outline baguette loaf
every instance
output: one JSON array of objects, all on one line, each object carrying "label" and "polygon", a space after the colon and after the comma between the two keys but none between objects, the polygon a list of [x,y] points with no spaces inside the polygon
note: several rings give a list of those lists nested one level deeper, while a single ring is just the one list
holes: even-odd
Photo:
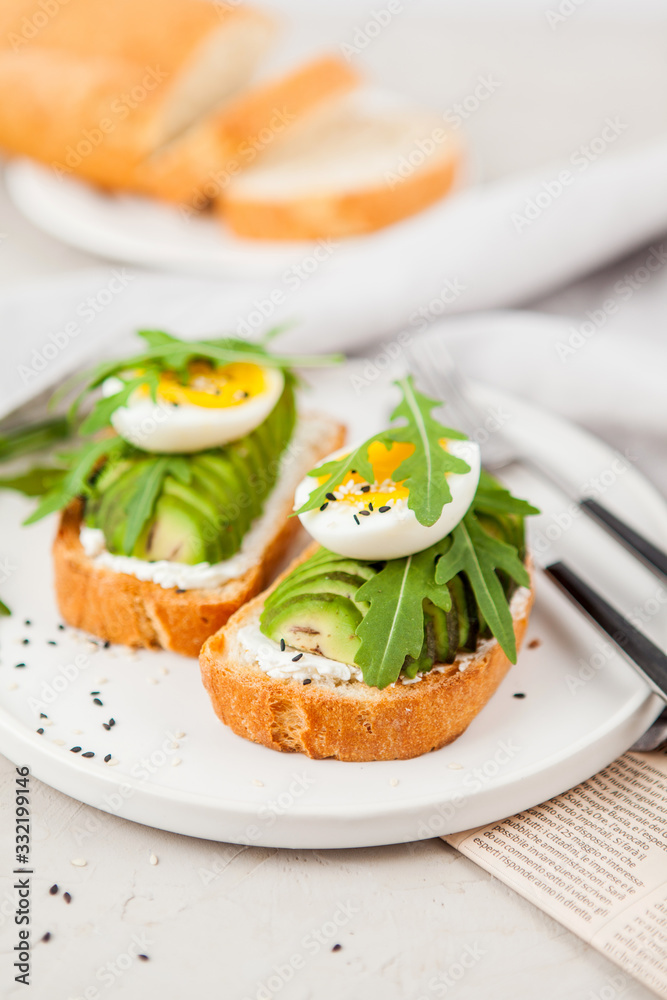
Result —
[{"label": "baguette loaf", "polygon": [[244,574],[216,588],[179,591],[98,565],[84,551],[79,536],[82,520],[82,504],[77,499],[63,511],[53,548],[56,596],[62,616],[68,623],[112,642],[133,647],[164,648],[192,657],[197,656],[204,640],[223,625],[236,610],[265,587],[281,564],[299,528],[298,518],[291,517],[294,487],[306,472],[323,457],[343,444],[344,428],[329,418],[310,414],[301,418],[304,426],[309,425],[310,438],[296,449],[285,475],[267,498],[263,516],[268,522],[267,543]]},{"label": "baguette loaf", "polygon": [[[512,664],[494,639],[478,645],[478,653],[435,668],[413,684],[398,683],[382,690],[357,682],[344,682],[334,686],[314,682],[305,686],[301,680],[273,678],[263,671],[239,637],[241,628],[258,623],[266,592],[252,600],[233,615],[228,624],[206,641],[199,656],[202,678],[217,716],[239,735],[277,751],[300,752],[317,759],[332,757],[344,761],[406,760],[447,745],[460,736],[494,693]],[[518,648],[522,643],[533,601],[533,590],[517,592],[511,606]],[[317,549],[316,543],[292,564],[280,580]]]},{"label": "baguette loaf", "polygon": [[221,218],[238,236],[282,240],[339,237],[371,232],[420,211],[444,195],[455,183],[462,160],[461,145],[436,114],[378,105],[365,90],[359,90],[295,130],[280,145],[266,153],[259,162],[232,180],[217,206]]},{"label": "baguette loaf", "polygon": [[195,123],[183,134],[153,154],[137,168],[136,190],[199,210],[223,193],[232,178],[263,155],[265,151],[284,141],[294,127],[323,105],[358,85],[358,76],[346,63],[335,57],[325,56],[313,60],[280,78],[256,86],[233,97],[219,110]]}]

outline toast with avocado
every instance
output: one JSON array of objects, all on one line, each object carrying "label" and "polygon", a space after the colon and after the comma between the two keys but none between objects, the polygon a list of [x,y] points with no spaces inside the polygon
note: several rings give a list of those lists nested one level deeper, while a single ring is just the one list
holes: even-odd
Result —
[{"label": "toast with avocado", "polygon": [[389,429],[358,445],[335,453],[313,469],[296,490],[295,508],[316,542],[266,591],[249,602],[204,644],[200,656],[202,678],[218,717],[240,735],[273,749],[352,761],[407,759],[441,747],[459,737],[493,694],[518,654],[533,602],[530,560],[526,550],[524,519],[537,509],[512,495],[480,467],[479,446],[432,417],[436,403],[420,393],[410,378],[401,380],[402,398]]},{"label": "toast with avocado", "polygon": [[159,331],[143,331],[144,350],[133,357],[101,364],[90,376],[84,393],[101,387],[102,393],[81,426],[84,444],[66,457],[70,468],[45,497],[29,521],[60,510],[60,522],[53,548],[56,593],[63,620],[106,640],[135,647],[163,648],[196,657],[204,640],[272,579],[299,525],[290,515],[294,488],[307,468],[343,440],[344,427],[327,416],[297,414],[292,363],[321,363],[324,358],[283,358],[264,347],[231,338],[186,342]]}]

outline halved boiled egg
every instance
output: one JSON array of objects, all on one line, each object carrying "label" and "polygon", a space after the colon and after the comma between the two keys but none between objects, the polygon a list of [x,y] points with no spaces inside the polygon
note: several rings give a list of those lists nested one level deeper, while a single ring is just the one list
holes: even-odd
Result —
[{"label": "halved boiled egg", "polygon": [[[166,371],[161,376],[157,392],[157,400],[153,400],[147,387],[139,387],[130,397],[127,404],[116,409],[111,416],[112,425],[119,435],[136,447],[150,452],[163,453],[195,452],[225,444],[248,434],[266,419],[278,401],[284,388],[284,375],[279,369],[239,361],[218,367],[206,361],[194,361],[189,365],[187,383],[183,384],[175,373]],[[101,387],[105,396],[112,396],[123,386],[118,378],[108,378]]]},{"label": "halved boiled egg", "polygon": [[[366,560],[381,560],[399,558],[421,551],[448,535],[464,516],[474,499],[480,476],[481,462],[479,446],[474,441],[442,439],[440,443],[453,455],[466,461],[470,468],[470,472],[447,474],[453,501],[444,506],[441,516],[431,527],[419,523],[414,512],[408,506],[409,491],[402,481],[393,480],[393,473],[415,448],[412,444],[395,442],[389,447],[380,442],[373,442],[368,448],[368,457],[373,469],[374,482],[368,483],[357,471],[347,474],[344,481],[332,488],[321,508],[304,512],[299,517],[306,530],[324,547],[340,555]],[[301,481],[295,493],[295,509],[301,507],[312,493],[326,479],[310,476]],[[324,462],[339,458],[351,451],[347,447],[327,457]]]}]

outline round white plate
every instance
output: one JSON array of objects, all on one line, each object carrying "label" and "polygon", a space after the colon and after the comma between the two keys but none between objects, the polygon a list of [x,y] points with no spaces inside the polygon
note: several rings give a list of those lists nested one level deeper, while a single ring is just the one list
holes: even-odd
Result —
[{"label": "round white plate", "polygon": [[[289,848],[346,848],[406,842],[474,827],[530,807],[589,777],[627,749],[659,713],[661,705],[632,670],[542,577],[538,579],[538,601],[519,662],[464,735],[451,746],[411,761],[354,764],[273,752],[234,736],[214,715],[200,681],[197,663],[172,654],[104,647],[71,629],[61,630],[52,592],[49,550],[54,520],[18,529],[31,504],[18,496],[1,494],[0,515],[3,526],[1,594],[14,612],[0,623],[0,750],[50,785],[99,809],[159,828],[208,839]],[[500,420],[507,432],[548,451],[552,461],[579,484],[599,475],[607,485],[604,501],[661,543],[667,544],[667,507],[649,484],[630,467],[623,471],[609,448],[569,424],[514,399],[480,387],[480,399],[489,410],[489,421]],[[627,613],[646,618],[643,627],[658,641],[667,642],[667,615],[661,611],[656,580],[593,525],[567,513],[567,502],[550,490],[517,478],[508,484],[541,505],[545,513],[531,525],[538,547],[569,561]],[[356,392],[351,378],[353,366],[311,376],[318,407],[347,416],[351,437],[373,432],[386,422],[394,391],[378,380],[370,391]],[[87,759],[69,750],[76,745],[96,755]]]}]

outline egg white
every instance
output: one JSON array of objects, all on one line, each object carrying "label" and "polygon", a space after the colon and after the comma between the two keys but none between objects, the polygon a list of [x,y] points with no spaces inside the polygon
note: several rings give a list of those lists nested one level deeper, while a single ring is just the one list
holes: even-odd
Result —
[{"label": "egg white", "polygon": [[[111,423],[118,434],[136,447],[152,453],[191,453],[222,445],[242,437],[251,432],[267,418],[281,396],[284,386],[284,374],[276,368],[262,367],[266,387],[265,391],[234,406],[224,407],[204,407],[185,402],[175,405],[161,398],[159,393],[156,401],[144,394],[135,392],[129,399],[127,405],[118,408],[111,416]],[[102,386],[103,395],[110,396],[122,389],[122,383],[116,378],[108,378]]]},{"label": "egg white", "polygon": [[[361,495],[357,505],[344,501],[329,502],[325,510],[310,510],[298,516],[305,529],[324,547],[343,556],[366,560],[381,560],[399,558],[421,551],[448,535],[462,519],[473,501],[480,477],[481,465],[480,447],[471,440],[450,440],[447,445],[450,453],[465,460],[471,468],[469,472],[449,475],[448,480],[453,500],[444,506],[441,516],[431,527],[419,523],[414,512],[407,505],[407,498],[395,501],[390,510],[382,513],[376,509],[368,516],[359,516],[358,511],[367,508],[367,500]],[[318,484],[316,477],[306,476],[295,491],[295,510],[302,506]],[[324,459],[325,463],[348,453],[353,449],[346,447]],[[353,519],[356,512],[358,516],[359,524]]]}]

